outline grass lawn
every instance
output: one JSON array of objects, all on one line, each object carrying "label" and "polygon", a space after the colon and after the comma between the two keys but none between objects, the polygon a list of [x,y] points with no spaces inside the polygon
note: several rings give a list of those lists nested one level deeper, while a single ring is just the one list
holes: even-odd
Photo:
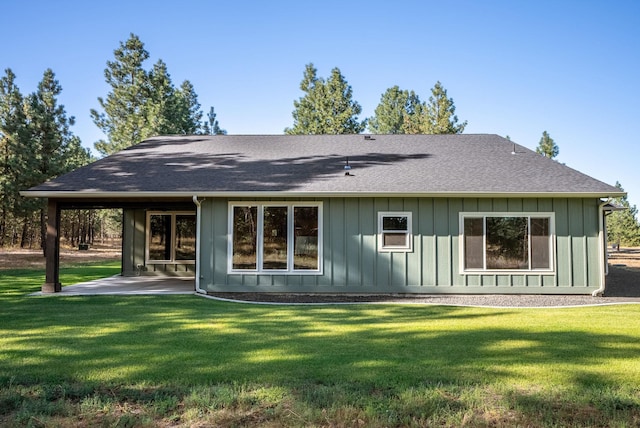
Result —
[{"label": "grass lawn", "polygon": [[[225,303],[188,295],[148,296],[33,297],[26,294],[38,290],[44,278],[41,270],[0,271],[0,426],[468,426],[640,426],[640,305],[552,309],[501,309],[408,305],[280,306]],[[118,272],[117,262],[63,269],[62,282],[68,284]]]}]

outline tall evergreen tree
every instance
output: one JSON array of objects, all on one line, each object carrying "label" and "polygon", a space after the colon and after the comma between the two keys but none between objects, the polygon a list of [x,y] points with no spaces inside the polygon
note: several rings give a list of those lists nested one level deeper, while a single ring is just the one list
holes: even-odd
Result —
[{"label": "tall evergreen tree", "polygon": [[202,129],[202,113],[193,85],[188,81],[184,81],[178,89],[174,86],[166,65],[162,60],[158,60],[149,72],[142,66],[149,56],[138,36],[131,34],[129,39],[120,45],[114,52],[114,61],[108,61],[105,71],[105,78],[111,89],[106,98],[97,98],[103,111],[91,110],[91,114],[95,124],[104,132],[108,139],[95,142],[95,148],[103,155],[107,155],[123,149],[153,135],[188,134],[199,134]]},{"label": "tall evergreen tree", "polygon": [[375,110],[375,115],[369,119],[368,127],[371,132],[377,134],[404,134],[408,133],[408,127],[415,115],[421,108],[421,103],[419,98],[413,91],[401,90],[397,85],[390,88],[381,96],[381,100]]},{"label": "tall evergreen tree", "polygon": [[94,122],[106,136],[107,140],[101,140],[95,143],[96,150],[103,155],[111,154],[138,142],[149,136],[146,126],[146,116],[145,107],[150,96],[149,79],[148,73],[143,69],[142,65],[149,57],[149,53],[144,49],[144,45],[137,35],[131,34],[129,39],[118,47],[114,52],[114,61],[108,61],[105,71],[105,79],[111,88],[105,100],[101,97],[97,98],[103,112],[92,109],[91,114]]},{"label": "tall evergreen tree", "polygon": [[331,75],[326,81],[322,78],[317,78],[317,69],[311,64],[307,64],[300,86],[305,95],[294,102],[295,109],[292,114],[294,119],[293,127],[284,129],[286,134],[356,134],[362,132],[366,126],[366,120],[359,122],[358,117],[362,110],[361,106],[352,99],[352,89],[337,67],[332,70]]},{"label": "tall evergreen tree", "polygon": [[295,109],[292,113],[294,120],[294,124],[293,128],[287,128],[284,130],[286,134],[320,134],[316,116],[318,115],[315,109],[316,99],[318,96],[319,87],[324,84],[317,76],[317,70],[312,63],[305,65],[305,71],[303,75],[303,79],[300,84],[300,89],[306,94],[298,100],[294,100],[294,105]]},{"label": "tall evergreen tree", "polygon": [[148,136],[155,135],[187,135],[200,133],[202,128],[202,113],[194,87],[188,80],[184,81],[177,90],[174,86],[165,63],[160,59],[154,66],[149,75],[150,98],[145,106],[147,120]]},{"label": "tall evergreen tree", "polygon": [[6,70],[6,75],[0,81],[0,246],[7,244],[13,245],[19,241],[21,246],[29,245],[40,240],[44,246],[45,222],[44,201],[22,198],[18,192],[85,164],[90,160],[89,152],[81,146],[80,139],[71,133],[70,128],[73,124],[73,117],[67,117],[64,106],[58,104],[57,99],[62,89],[52,70],[47,69],[35,92],[24,98],[15,84],[15,76],[11,70]]},{"label": "tall evergreen tree", "polygon": [[208,120],[204,121],[203,127],[203,131],[205,135],[226,135],[227,131],[221,128],[220,128],[218,120],[216,118],[216,114],[213,105],[207,115]]},{"label": "tall evergreen tree", "polygon": [[459,134],[463,132],[468,122],[458,123],[458,118],[455,114],[455,106],[452,98],[448,98],[446,90],[438,80],[431,91],[432,93],[425,108],[424,120],[422,122],[422,132],[429,134]]},{"label": "tall evergreen tree", "polygon": [[178,133],[186,135],[197,134],[202,133],[204,124],[202,120],[203,114],[197,95],[193,86],[188,80],[185,80],[175,94],[176,98],[176,107],[178,111],[177,119],[178,125]]},{"label": "tall evergreen tree", "polygon": [[543,155],[548,158],[553,159],[559,154],[559,148],[557,145],[547,132],[546,129],[543,133],[538,145],[536,149],[536,152]]},{"label": "tall evergreen tree", "polygon": [[145,126],[142,128],[141,135],[143,139],[155,135],[166,135],[177,134],[180,127],[179,121],[179,115],[175,88],[172,82],[165,63],[161,60],[157,60],[148,76],[149,97],[145,102],[143,108],[144,116],[146,120]]},{"label": "tall evergreen tree", "polygon": [[[640,246],[640,224],[637,217],[638,211],[635,205],[631,206],[626,196],[613,199],[616,204],[625,209],[620,211],[615,211],[607,216],[607,238],[609,243],[614,244],[618,246],[622,245],[627,246]],[[620,183],[616,181],[616,186],[620,191],[624,191]]]},{"label": "tall evergreen tree", "polygon": [[[88,151],[81,146],[80,139],[72,134],[70,128],[74,123],[74,117],[67,117],[64,106],[58,104],[57,99],[63,89],[60,85],[51,69],[47,69],[44,74],[36,92],[28,96],[25,102],[25,107],[30,144],[26,146],[27,150],[23,153],[24,165],[19,184],[22,189],[30,187],[74,169],[89,162],[90,158]],[[18,208],[26,220],[32,211],[40,211],[40,228],[41,244],[45,252],[46,235],[45,208],[43,201],[22,199]]]},{"label": "tall evergreen tree", "polygon": [[8,235],[8,224],[13,220],[14,208],[16,201],[19,197],[19,189],[17,181],[19,174],[20,160],[18,156],[18,149],[29,141],[26,131],[26,122],[24,112],[23,97],[15,82],[16,75],[9,69],[5,69],[5,75],[0,80],[0,247],[4,246]]}]

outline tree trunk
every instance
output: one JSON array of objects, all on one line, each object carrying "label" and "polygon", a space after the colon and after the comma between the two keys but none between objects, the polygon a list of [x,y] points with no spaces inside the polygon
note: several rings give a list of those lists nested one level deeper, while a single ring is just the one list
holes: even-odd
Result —
[{"label": "tree trunk", "polygon": [[16,224],[15,226],[15,222],[12,223],[14,223],[11,228],[11,246],[15,246],[17,244],[18,240],[18,230]]},{"label": "tree trunk", "polygon": [[89,242],[92,246],[94,243],[96,228],[96,211],[94,210],[90,210],[89,213],[90,223],[89,232],[90,234],[89,238]]},{"label": "tree trunk", "polygon": [[44,208],[40,208],[40,244],[41,248],[43,251],[43,256],[47,257],[46,256],[46,250],[47,252],[46,244],[47,220],[46,213]]},{"label": "tree trunk", "polygon": [[2,213],[2,214],[0,218],[0,248],[4,247],[5,243],[6,229],[6,212],[3,208]]},{"label": "tree trunk", "polygon": [[25,216],[23,220],[23,225],[21,237],[20,242],[20,248],[25,248],[27,244],[28,232],[28,218]]}]

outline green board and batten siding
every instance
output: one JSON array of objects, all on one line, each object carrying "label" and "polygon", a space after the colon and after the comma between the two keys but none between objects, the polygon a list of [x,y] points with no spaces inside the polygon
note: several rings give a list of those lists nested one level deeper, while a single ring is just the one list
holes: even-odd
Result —
[{"label": "green board and batten siding", "polygon": [[138,267],[145,264],[145,235],[146,214],[144,209],[125,209],[123,212],[123,230],[122,261],[123,276],[129,276],[138,275],[141,273]]},{"label": "green board and batten siding", "polygon": [[[600,269],[598,199],[534,198],[335,198],[313,199],[323,202],[323,273],[318,275],[298,275],[228,274],[228,199],[216,198],[203,200],[201,215],[201,241],[200,288],[213,292],[243,292],[262,291],[269,292],[430,293],[535,293],[588,294],[599,287]],[[460,244],[459,233],[461,212],[470,213],[474,212],[555,213],[555,272],[549,272],[460,274]],[[377,216],[379,211],[410,211],[413,218],[413,252],[377,252]]]}]

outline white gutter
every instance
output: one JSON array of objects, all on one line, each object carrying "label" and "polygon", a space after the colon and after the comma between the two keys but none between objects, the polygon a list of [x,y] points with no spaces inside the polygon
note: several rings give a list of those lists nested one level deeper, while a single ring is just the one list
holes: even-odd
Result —
[{"label": "white gutter", "polygon": [[[511,192],[459,191],[455,192],[445,191],[424,192],[420,191],[363,191],[359,190],[347,191],[333,191],[312,190],[308,191],[198,191],[199,197],[205,198],[222,197],[248,197],[252,198],[261,197],[391,197],[448,197],[499,198],[503,197],[522,198],[547,198],[552,197],[561,198],[588,198],[621,197],[626,196],[625,192],[604,193],[584,192]],[[89,190],[67,191],[48,191],[44,190],[32,191],[20,191],[21,196],[28,197],[79,199],[89,198],[93,199],[104,198],[116,198],[126,200],[134,200],[138,198],[186,198],[194,196],[192,192],[176,191],[105,191]]]},{"label": "white gutter", "polygon": [[206,294],[206,291],[200,288],[200,281],[201,277],[200,270],[201,260],[200,262],[201,246],[201,201],[199,201],[197,195],[193,195],[192,198],[193,201],[196,206],[196,255],[195,278],[195,290],[197,293]]},{"label": "white gutter", "polygon": [[600,287],[596,290],[592,292],[592,296],[596,297],[600,296],[604,293],[606,285],[606,277],[608,269],[608,265],[606,244],[606,226],[604,222],[604,206],[610,203],[611,199],[605,201],[600,203],[598,212],[599,224],[599,252],[600,264],[599,262],[600,270]]}]

